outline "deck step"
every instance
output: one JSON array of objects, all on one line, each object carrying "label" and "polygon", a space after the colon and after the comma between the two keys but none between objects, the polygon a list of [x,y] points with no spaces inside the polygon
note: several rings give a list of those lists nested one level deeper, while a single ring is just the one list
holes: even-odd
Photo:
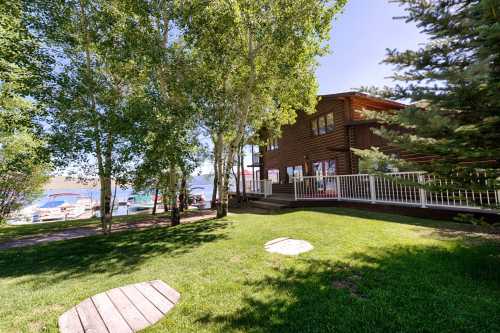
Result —
[{"label": "deck step", "polygon": [[294,193],[294,185],[292,184],[274,184],[273,183],[272,188],[273,193],[277,193],[292,194]]},{"label": "deck step", "polygon": [[268,196],[270,197],[259,199],[262,201],[280,204],[286,205],[286,206],[290,205],[291,202],[295,201],[293,197],[294,196],[290,196],[272,195],[273,196]]},{"label": "deck step", "polygon": [[269,210],[277,210],[288,207],[288,205],[282,203],[268,202],[270,201],[260,200],[256,200],[254,201],[250,201],[250,205],[253,207]]}]

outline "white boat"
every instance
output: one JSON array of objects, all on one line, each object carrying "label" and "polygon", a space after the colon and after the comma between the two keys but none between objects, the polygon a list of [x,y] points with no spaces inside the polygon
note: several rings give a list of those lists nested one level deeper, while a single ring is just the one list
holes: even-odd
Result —
[{"label": "white boat", "polygon": [[28,224],[33,222],[33,214],[37,206],[33,205],[28,205],[30,206],[23,207],[22,209],[18,210],[10,215],[7,220],[7,223],[12,225],[17,224]]},{"label": "white boat", "polygon": [[[32,222],[62,220],[75,219],[89,217],[87,212],[92,209],[92,200],[88,197],[72,193],[58,193],[49,196],[49,200],[41,206],[34,210]],[[76,201],[72,203],[60,197],[76,197]]]},{"label": "white boat", "polygon": [[36,209],[33,215],[33,222],[47,221],[60,220],[64,220],[66,219],[65,204],[66,202],[63,200],[51,200]]},{"label": "white boat", "polygon": [[196,208],[201,209],[199,208],[204,208],[206,203],[204,194],[202,193],[194,193],[196,194],[191,194],[188,199],[189,208],[193,207]]},{"label": "white boat", "polygon": [[[133,194],[127,198],[127,206],[128,210],[132,212],[153,209],[154,205],[154,203],[153,196],[146,194]],[[157,202],[161,202],[161,198],[157,200],[159,201]]]}]

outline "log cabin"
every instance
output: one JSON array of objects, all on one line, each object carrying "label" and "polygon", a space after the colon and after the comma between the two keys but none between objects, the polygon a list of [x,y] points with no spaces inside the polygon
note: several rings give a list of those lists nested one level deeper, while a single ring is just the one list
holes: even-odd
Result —
[{"label": "log cabin", "polygon": [[[395,181],[373,175],[358,175],[366,172],[360,168],[359,158],[352,152],[351,148],[366,149],[377,146],[383,152],[417,164],[430,162],[440,156],[413,154],[393,146],[371,131],[381,125],[374,120],[366,119],[361,111],[389,112],[404,109],[407,105],[357,92],[345,92],[320,96],[315,112],[311,115],[298,111],[295,123],[283,126],[280,138],[269,141],[267,146],[260,146],[258,154],[253,154],[251,166],[254,172],[246,192],[257,195],[252,198],[253,206],[265,209],[276,209],[284,207],[331,206],[346,206],[400,213],[413,216],[452,219],[459,211],[465,211],[490,221],[498,221],[498,212],[491,210],[491,204],[500,205],[500,190],[477,191],[465,188],[456,192],[423,189],[413,185],[399,184]],[[427,181],[422,172],[396,172],[396,178],[419,183]],[[431,208],[424,211],[420,208]]]},{"label": "log cabin", "polygon": [[[292,190],[292,177],[319,175],[331,175],[354,174],[359,173],[359,164],[358,157],[352,152],[351,148],[363,149],[373,147],[380,147],[385,152],[399,154],[397,150],[391,148],[378,136],[371,132],[371,128],[379,125],[375,121],[364,119],[360,111],[365,110],[383,111],[404,109],[407,105],[397,102],[375,97],[359,92],[345,92],[320,96],[315,113],[309,114],[298,112],[295,124],[283,126],[281,137],[273,140],[265,147],[260,147],[260,156],[255,166],[259,167],[260,179],[268,179],[273,181],[273,191],[288,192]],[[418,159],[427,157],[407,155],[403,157],[409,159]]]}]

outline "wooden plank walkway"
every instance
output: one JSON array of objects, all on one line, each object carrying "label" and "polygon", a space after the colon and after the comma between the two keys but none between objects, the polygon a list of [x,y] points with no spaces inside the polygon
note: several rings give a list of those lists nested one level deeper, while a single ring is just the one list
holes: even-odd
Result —
[{"label": "wooden plank walkway", "polygon": [[154,280],[115,288],[88,298],[66,312],[59,317],[59,328],[61,333],[83,333],[87,332],[98,333],[129,333],[138,331],[157,322],[178,303],[181,294],[160,280]]}]

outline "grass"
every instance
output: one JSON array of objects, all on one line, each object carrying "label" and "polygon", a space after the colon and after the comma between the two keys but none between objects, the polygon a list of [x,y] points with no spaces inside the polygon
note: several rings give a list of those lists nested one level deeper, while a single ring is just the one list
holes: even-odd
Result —
[{"label": "grass", "polygon": [[[221,219],[166,228],[118,233],[108,237],[100,236],[54,243],[23,249],[0,251],[0,332],[57,332],[57,318],[63,312],[89,296],[117,286],[146,280],[161,279],[181,292],[181,301],[165,318],[144,332],[472,332],[500,332],[500,241],[481,234],[462,233],[463,225],[345,209],[291,210],[271,215],[240,213]],[[307,240],[315,246],[314,250],[296,257],[287,257],[265,252],[262,245],[269,240],[283,236]]]},{"label": "grass", "polygon": [[[39,223],[19,225],[0,224],[0,242],[4,242],[9,240],[13,240],[31,236],[53,232],[58,232],[69,228],[90,227],[100,227],[100,220],[97,218],[90,218],[88,219],[84,219],[63,221],[59,221]],[[131,223],[140,221],[145,219],[148,213],[141,214],[127,215],[113,217],[112,223]],[[162,213],[155,215],[159,218],[169,216]]]}]

